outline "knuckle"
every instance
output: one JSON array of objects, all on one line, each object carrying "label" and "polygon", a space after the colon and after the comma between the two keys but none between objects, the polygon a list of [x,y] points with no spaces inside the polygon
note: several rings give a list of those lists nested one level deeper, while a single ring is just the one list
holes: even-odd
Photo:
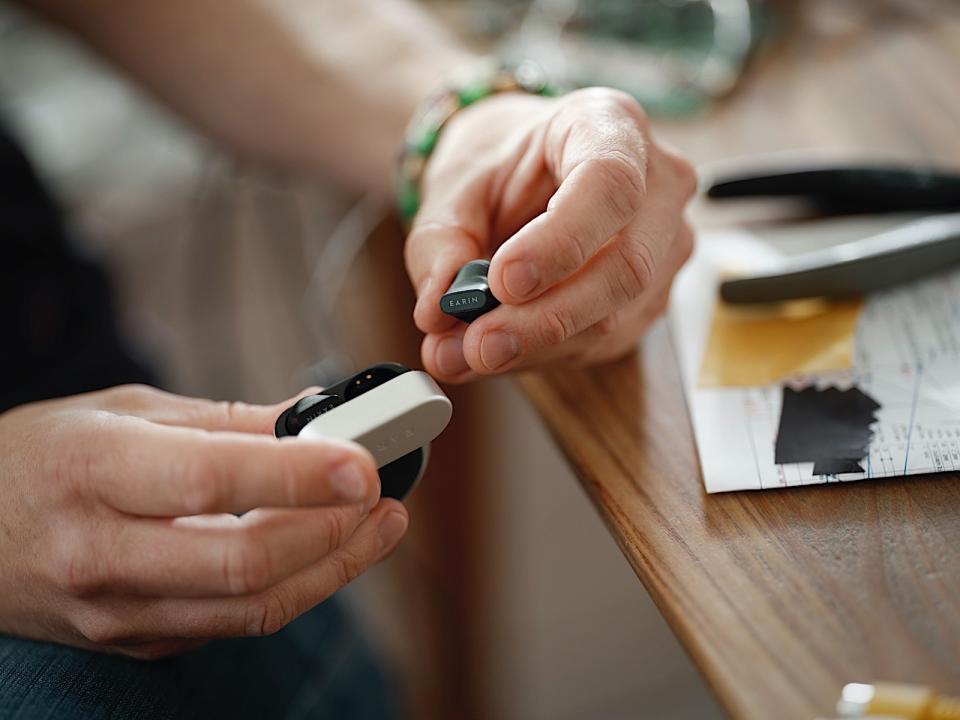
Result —
[{"label": "knuckle", "polygon": [[64,533],[64,537],[57,547],[52,565],[53,581],[56,587],[69,595],[82,596],[96,592],[104,587],[107,580],[103,571],[102,565],[97,559],[98,553],[93,552],[89,542],[80,537],[78,533]]},{"label": "knuckle", "polygon": [[573,322],[564,311],[551,307],[547,307],[542,310],[539,324],[541,341],[544,346],[558,345],[563,343],[577,333]]},{"label": "knuckle", "polygon": [[97,443],[97,438],[111,432],[116,418],[113,413],[101,410],[84,413],[83,422],[77,422],[73,414],[67,413],[54,417],[43,428],[31,429],[38,434],[34,437],[51,448],[56,448],[56,452],[39,453],[35,461],[37,470],[44,480],[44,489],[53,491],[53,496],[62,502],[77,500],[89,495],[102,471],[113,463],[124,461],[129,449],[121,445],[93,450]]},{"label": "knuckle", "polygon": [[100,647],[122,644],[131,638],[130,630],[112,614],[101,610],[87,609],[74,619],[74,627],[86,641]]},{"label": "knuckle", "polygon": [[602,98],[608,88],[598,87],[584,87],[573,90],[565,94],[560,97],[560,104],[565,107],[575,108],[598,99]]},{"label": "knuckle", "polygon": [[641,240],[636,242],[619,244],[616,250],[620,260],[612,287],[614,299],[617,303],[625,303],[638,297],[648,289],[653,281],[655,270],[654,261],[647,243]]},{"label": "knuckle", "polygon": [[355,553],[342,549],[335,553],[332,559],[335,570],[338,587],[342,587],[347,585],[360,576],[367,567],[367,563]]},{"label": "knuckle", "polygon": [[295,618],[293,612],[279,592],[272,592],[264,595],[249,605],[246,614],[243,631],[245,635],[253,637],[260,637],[274,634],[282,629]]},{"label": "knuckle", "polygon": [[56,494],[60,497],[77,489],[87,487],[93,474],[94,462],[85,444],[77,441],[65,424],[58,424],[48,429],[47,441],[50,447],[58,448],[57,452],[42,453],[39,462],[40,475],[47,481],[46,486],[51,489],[56,489]]},{"label": "knuckle", "polygon": [[684,227],[678,236],[677,241],[678,250],[679,254],[680,266],[684,264],[689,260],[693,253],[694,247],[694,235],[692,231],[688,226],[684,225]]},{"label": "knuckle", "polygon": [[127,384],[108,389],[106,393],[108,403],[122,405],[126,407],[142,407],[151,404],[156,398],[159,393],[159,391],[152,387],[144,384]]},{"label": "knuckle", "polygon": [[566,276],[579,268],[587,261],[587,252],[582,240],[579,236],[565,228],[560,228],[553,244],[552,260],[561,276]]},{"label": "knuckle", "polygon": [[235,595],[245,595],[261,591],[269,587],[273,572],[271,557],[266,543],[257,536],[248,536],[242,541],[228,544],[223,554],[223,578],[228,591]]},{"label": "knuckle", "polygon": [[224,427],[234,427],[249,413],[250,405],[240,401],[221,401],[217,403],[219,412],[223,419]]},{"label": "knuckle", "polygon": [[566,102],[575,107],[583,105],[591,106],[606,115],[627,115],[634,124],[644,132],[649,130],[649,117],[640,102],[632,95],[624,91],[608,87],[591,87],[569,93],[565,96]]},{"label": "knuckle", "polygon": [[223,493],[220,484],[220,475],[215,461],[210,457],[193,457],[182,470],[182,484],[183,502],[188,515],[197,515],[210,512],[217,508]]},{"label": "knuckle", "polygon": [[103,405],[110,407],[116,406],[124,402],[130,395],[135,386],[131,385],[118,385],[106,389],[102,391],[102,395]]},{"label": "knuckle", "polygon": [[686,160],[681,158],[679,167],[680,169],[680,176],[685,199],[689,200],[697,193],[699,182],[694,166]]},{"label": "knuckle", "polygon": [[288,506],[297,506],[301,504],[303,492],[300,480],[301,475],[299,472],[293,456],[286,453],[275,453],[274,460],[279,478],[278,487],[283,487],[283,496]]},{"label": "knuckle", "polygon": [[639,102],[633,95],[621,90],[610,88],[605,88],[605,99],[615,109],[630,115],[644,127],[647,122],[647,116],[645,111]]},{"label": "knuckle", "polygon": [[698,188],[699,182],[696,171],[692,163],[683,156],[671,151],[665,151],[669,169],[679,186],[685,200],[689,200],[696,192]]},{"label": "knuckle", "polygon": [[327,548],[328,552],[337,549],[348,539],[351,534],[353,527],[345,510],[338,508],[332,508],[330,512],[326,514],[327,520]]},{"label": "knuckle", "polygon": [[639,211],[646,193],[645,182],[645,175],[637,160],[623,152],[610,150],[603,155],[587,162],[593,162],[606,189],[605,196],[610,211],[618,217],[626,219],[631,218]]},{"label": "knuckle", "polygon": [[566,94],[562,97],[569,102],[576,105],[589,101],[610,105],[620,108],[629,108],[640,107],[636,99],[628,93],[622,90],[605,86],[592,86],[578,89]]}]

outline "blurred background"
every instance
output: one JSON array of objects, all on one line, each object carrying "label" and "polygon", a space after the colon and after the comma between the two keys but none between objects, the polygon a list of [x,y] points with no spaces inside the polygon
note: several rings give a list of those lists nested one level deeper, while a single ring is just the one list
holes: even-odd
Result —
[{"label": "blurred background", "polygon": [[[394,359],[418,366],[418,338],[410,320],[413,299],[401,264],[401,232],[386,206],[345,194],[321,177],[291,180],[242,163],[212,145],[81,47],[0,2],[0,113],[6,116],[68,211],[86,248],[111,268],[127,332],[173,392],[272,403],[311,383],[329,381],[371,362]],[[343,592],[389,659],[413,718],[649,718],[705,720],[722,716],[711,696],[619,551],[513,380],[504,379],[452,390],[456,419],[435,448],[431,469],[411,500],[412,531],[395,556]],[[437,0],[427,3],[469,43],[511,58],[534,58],[552,76],[568,84],[608,84],[631,91],[647,105],[660,132],[699,161],[724,157],[711,126],[733,138],[752,132],[774,150],[791,144],[767,128],[775,119],[781,90],[753,80],[755,66],[815,55],[857,64],[857,41],[867,27],[934,22],[949,2],[767,3],[745,0]],[[746,126],[723,113],[726,101],[739,93],[761,109]],[[348,299],[361,294],[386,299],[395,312],[365,313]],[[814,97],[817,83],[800,74],[794,79]]]}]

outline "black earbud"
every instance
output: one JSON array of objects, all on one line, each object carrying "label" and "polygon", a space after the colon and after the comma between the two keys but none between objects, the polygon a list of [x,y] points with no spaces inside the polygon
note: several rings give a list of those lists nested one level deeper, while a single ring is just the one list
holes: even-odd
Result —
[{"label": "black earbud", "polygon": [[342,404],[345,400],[335,395],[318,394],[303,397],[293,406],[284,411],[278,419],[275,426],[275,434],[279,437],[298,435],[307,424],[324,413]]},{"label": "black earbud", "polygon": [[298,435],[307,424],[321,415],[390,380],[408,371],[405,366],[395,363],[382,363],[370,367],[345,380],[336,383],[326,388],[324,393],[304,397],[281,414],[275,423],[275,436],[281,437]]},{"label": "black earbud", "polygon": [[495,308],[500,304],[490,290],[488,280],[489,261],[480,259],[471,261],[462,266],[448,290],[440,299],[440,308],[444,313],[468,323]]}]

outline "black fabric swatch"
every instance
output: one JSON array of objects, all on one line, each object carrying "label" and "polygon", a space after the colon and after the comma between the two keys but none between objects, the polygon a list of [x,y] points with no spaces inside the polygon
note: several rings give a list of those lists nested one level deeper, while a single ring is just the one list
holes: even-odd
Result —
[{"label": "black fabric swatch", "polygon": [[875,413],[882,406],[856,386],[845,391],[832,387],[821,390],[811,387],[797,391],[784,386],[781,415],[775,449],[775,462],[779,464],[814,461],[813,473],[818,475],[865,472],[859,462],[866,455],[871,437],[870,425],[875,421]]}]

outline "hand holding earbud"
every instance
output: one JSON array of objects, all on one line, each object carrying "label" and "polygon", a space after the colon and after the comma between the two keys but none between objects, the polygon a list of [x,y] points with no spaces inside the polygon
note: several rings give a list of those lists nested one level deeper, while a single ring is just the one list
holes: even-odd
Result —
[{"label": "hand holding earbud", "polygon": [[14,542],[0,542],[0,576],[5,580],[0,599],[0,631],[144,658],[165,655],[213,638],[273,633],[392,552],[407,527],[407,514],[400,502],[379,499],[378,473],[368,452],[352,442],[272,437],[274,421],[290,401],[271,407],[188,399],[144,387],[126,387],[22,406],[0,415],[0,526]]},{"label": "hand holding earbud", "polygon": [[[422,200],[406,245],[407,269],[418,295],[414,321],[426,335],[422,348],[423,365],[432,374],[446,381],[463,381],[484,375],[554,363],[585,364],[614,358],[627,352],[665,306],[672,279],[691,251],[693,239],[682,213],[697,184],[691,165],[653,140],[643,109],[628,94],[595,87],[555,98],[506,93],[484,99],[456,113],[444,128],[421,181]],[[440,301],[465,262],[489,257],[488,290],[501,304],[466,325],[441,311]]]}]

